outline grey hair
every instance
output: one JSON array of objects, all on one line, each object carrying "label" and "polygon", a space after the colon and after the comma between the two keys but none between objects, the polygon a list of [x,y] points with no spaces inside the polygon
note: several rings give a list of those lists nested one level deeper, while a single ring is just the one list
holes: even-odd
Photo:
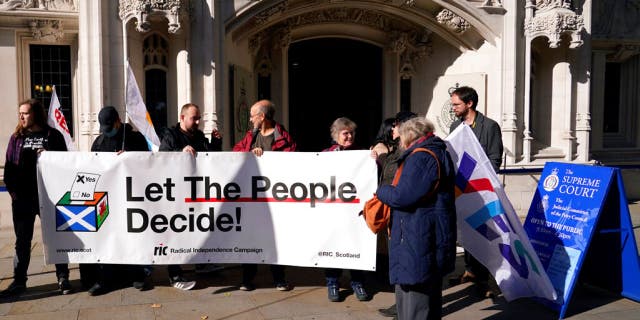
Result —
[{"label": "grey hair", "polygon": [[253,105],[257,106],[257,111],[265,115],[266,120],[274,120],[275,112],[276,112],[275,108],[275,104],[272,101],[264,99],[257,102]]},{"label": "grey hair", "polygon": [[347,129],[348,129],[352,131],[355,136],[355,131],[357,127],[356,123],[349,119],[345,117],[340,117],[335,120],[332,124],[330,128],[330,130],[331,136],[334,141],[338,141],[338,136],[341,131]]},{"label": "grey hair", "polygon": [[400,145],[401,147],[406,148],[418,139],[425,136],[430,133],[434,132],[435,128],[434,124],[428,119],[419,115],[418,117],[412,118],[402,123],[398,129],[398,132],[401,140]]}]

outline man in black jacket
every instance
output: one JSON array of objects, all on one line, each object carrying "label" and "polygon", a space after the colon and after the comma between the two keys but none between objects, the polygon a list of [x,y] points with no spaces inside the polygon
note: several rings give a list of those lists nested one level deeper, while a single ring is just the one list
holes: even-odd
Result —
[{"label": "man in black jacket", "polygon": [[220,151],[222,142],[220,133],[215,128],[212,133],[212,140],[211,144],[199,127],[201,116],[200,109],[196,104],[188,103],[181,108],[179,123],[174,127],[166,130],[161,142],[159,151],[178,151],[187,152],[195,156],[196,152],[211,151]]},{"label": "man in black jacket", "polygon": [[136,131],[127,123],[123,124],[116,109],[112,106],[105,106],[99,113],[98,118],[100,125],[100,130],[101,134],[95,139],[91,147],[91,151],[98,152],[110,152],[133,151],[149,151],[149,146],[145,138],[140,132]]},{"label": "man in black jacket", "polygon": [[[116,109],[112,106],[105,106],[100,111],[98,115],[98,119],[100,126],[100,134],[94,141],[91,148],[91,152],[116,152],[120,153],[124,151],[149,151],[149,146],[146,140],[142,134],[136,131],[127,123],[122,123],[119,115]],[[91,264],[79,264],[81,281],[85,287],[89,287],[88,294],[92,296],[100,295],[108,292],[114,282],[114,278],[115,274],[120,273],[130,276],[134,287],[139,290],[144,290],[144,281],[145,275],[143,266],[133,265]]]},{"label": "man in black jacket", "polygon": [[[464,86],[456,89],[451,93],[451,102],[453,111],[458,119],[450,127],[450,132],[452,132],[463,122],[470,127],[477,138],[485,153],[491,162],[493,168],[497,173],[502,162],[503,146],[501,132],[500,128],[497,122],[485,116],[480,112],[476,110],[478,99],[478,95],[474,88]],[[471,282],[476,283],[480,291],[484,291],[485,298],[494,298],[497,294],[497,290],[488,288],[489,272],[485,266],[481,264],[478,260],[465,250],[465,272],[456,279],[449,282],[452,284]]]},{"label": "man in black jacket", "polygon": [[[199,128],[201,117],[199,106],[192,103],[187,103],[181,107],[179,123],[174,127],[166,130],[165,134],[163,135],[159,151],[178,151],[187,152],[195,156],[197,152],[216,151],[220,151],[222,142],[220,133],[215,128],[212,133],[212,142],[211,144],[204,134]],[[182,275],[182,268],[178,265],[168,265],[168,271],[171,285],[178,289],[185,290],[190,290],[195,286],[196,282],[186,280]]]}]

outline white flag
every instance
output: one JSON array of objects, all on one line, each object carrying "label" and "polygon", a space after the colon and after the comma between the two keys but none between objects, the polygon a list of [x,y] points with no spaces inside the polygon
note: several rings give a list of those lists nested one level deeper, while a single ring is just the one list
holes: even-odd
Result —
[{"label": "white flag", "polygon": [[506,300],[510,301],[522,297],[541,297],[553,301],[557,299],[557,294],[527,236],[490,162],[473,132],[467,125],[460,125],[446,139],[448,150],[456,166],[456,205],[459,240],[463,247],[468,251],[492,273]]},{"label": "white flag", "polygon": [[65,140],[67,150],[72,151],[76,150],[71,137],[70,134],[65,117],[60,109],[60,105],[54,85],[52,89],[52,94],[48,114],[48,118],[47,122],[49,126],[56,129],[61,132]]},{"label": "white flag", "polygon": [[158,151],[160,144],[160,140],[156,133],[152,122],[142,98],[134,75],[127,60],[126,64],[127,74],[126,103],[126,113],[140,133],[142,133],[151,147],[153,151]]}]

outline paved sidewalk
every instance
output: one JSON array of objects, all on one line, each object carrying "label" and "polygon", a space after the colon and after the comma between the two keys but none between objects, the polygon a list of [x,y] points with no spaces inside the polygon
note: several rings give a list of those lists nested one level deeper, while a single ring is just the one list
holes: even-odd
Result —
[{"label": "paved sidewalk", "polygon": [[[394,296],[383,275],[369,274],[367,288],[373,299],[366,302],[359,302],[347,288],[347,275],[343,276],[342,303],[328,302],[323,270],[311,268],[287,267],[287,278],[295,287],[291,292],[277,292],[269,282],[271,278],[268,267],[260,266],[256,280],[257,290],[250,292],[239,291],[237,287],[241,277],[241,268],[237,265],[229,265],[217,274],[203,275],[194,274],[191,265],[185,268],[188,277],[198,280],[198,286],[192,291],[179,291],[169,286],[165,268],[156,266],[152,278],[155,288],[142,292],[129,288],[113,291],[100,297],[90,297],[84,290],[65,296],[59,295],[56,289],[54,267],[43,265],[41,234],[37,225],[29,271],[28,291],[17,300],[0,300],[0,318],[5,319],[178,319],[319,319],[391,319],[380,316],[376,310],[391,305],[394,301]],[[461,285],[444,290],[444,319],[505,319],[532,320],[557,318],[557,314],[529,299],[522,299],[508,303],[501,297],[493,300],[477,298],[473,285]],[[567,319],[640,319],[640,304],[596,288],[586,287],[576,291]],[[6,192],[0,192],[0,290],[6,288],[12,280],[12,261],[14,253],[14,237],[11,222],[10,201]],[[633,203],[631,207],[636,240],[640,238],[640,204]],[[77,290],[81,288],[77,265],[71,264],[71,281]],[[458,268],[461,272],[462,262],[459,258]]]}]

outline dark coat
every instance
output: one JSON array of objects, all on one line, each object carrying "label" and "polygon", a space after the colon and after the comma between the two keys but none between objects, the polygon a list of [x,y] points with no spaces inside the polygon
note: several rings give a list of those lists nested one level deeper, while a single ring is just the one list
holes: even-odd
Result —
[{"label": "dark coat", "polygon": [[[276,123],[274,133],[274,140],[271,151],[296,151],[296,144],[292,138],[282,125]],[[256,137],[260,130],[251,130],[246,133],[244,138],[240,141],[233,147],[233,151],[242,151],[246,152],[251,150],[251,147]]]},{"label": "dark coat", "polygon": [[104,134],[100,134],[94,141],[91,148],[91,151],[96,152],[116,152],[124,149],[122,144],[124,138],[125,141],[124,151],[149,151],[149,146],[145,138],[140,132],[134,131],[130,125],[125,122],[120,128],[115,136],[109,137]]},{"label": "dark coat", "polygon": [[[389,244],[389,275],[391,284],[409,285],[426,284],[435,279],[439,279],[452,271],[455,265],[456,249],[456,218],[454,184],[455,174],[454,166],[443,141],[437,137],[432,135],[427,138],[420,139],[400,156],[398,163],[404,166],[397,186],[383,185],[378,188],[377,195],[380,200],[391,207],[391,234]],[[438,160],[426,152],[410,153],[417,147],[430,149],[437,156]],[[440,165],[440,179],[435,193],[430,193],[438,180],[438,161]]]},{"label": "dark coat", "polygon": [[[500,166],[502,162],[503,146],[501,132],[499,125],[493,120],[485,116],[478,111],[476,111],[475,126],[471,127],[472,130],[477,138],[485,153],[489,159],[495,171],[498,172]],[[459,119],[454,121],[450,127],[450,133],[454,130],[463,122]]]},{"label": "dark coat", "polygon": [[179,122],[175,127],[166,129],[165,134],[163,135],[159,151],[181,151],[188,145],[194,148],[194,150],[198,152],[211,151],[221,151],[221,143],[220,139],[213,139],[215,143],[211,144],[202,131],[196,130],[192,136],[189,135],[182,131]]},{"label": "dark coat", "polygon": [[383,154],[378,157],[379,169],[379,174],[378,185],[391,184],[393,180],[395,173],[397,170],[398,166],[397,162],[400,157],[402,153],[397,146],[391,151]]},{"label": "dark coat", "polygon": [[[36,167],[26,167],[22,158],[22,148],[25,140],[25,136],[19,136],[12,133],[7,147],[6,158],[4,170],[4,182],[13,200],[35,200],[35,206],[37,206],[38,193],[37,189],[36,172]],[[47,140],[45,142],[45,150],[56,151],[67,151],[66,143],[62,134],[56,129],[47,126],[42,129],[46,131]]]}]

